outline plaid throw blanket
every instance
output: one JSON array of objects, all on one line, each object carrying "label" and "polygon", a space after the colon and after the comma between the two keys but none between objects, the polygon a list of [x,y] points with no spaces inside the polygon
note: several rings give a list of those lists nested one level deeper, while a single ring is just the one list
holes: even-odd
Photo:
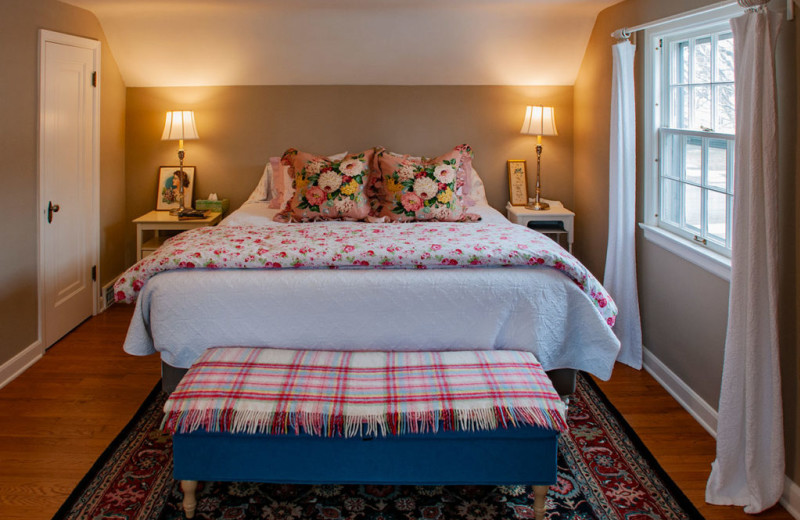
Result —
[{"label": "plaid throw blanket", "polygon": [[471,431],[532,425],[562,431],[567,429],[564,406],[537,360],[531,353],[515,351],[415,352],[360,352],[304,351],[250,348],[211,348],[193,365],[165,405],[164,428],[171,433],[187,433],[200,429],[213,432],[284,434],[306,434],[330,437],[339,436],[394,435],[445,430]]}]

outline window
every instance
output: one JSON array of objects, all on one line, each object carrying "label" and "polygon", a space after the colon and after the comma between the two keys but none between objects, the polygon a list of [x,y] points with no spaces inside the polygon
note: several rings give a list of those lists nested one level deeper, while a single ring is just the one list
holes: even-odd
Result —
[{"label": "window", "polygon": [[646,36],[651,45],[648,68],[650,114],[646,145],[653,167],[646,186],[648,223],[675,236],[729,257],[731,249],[735,123],[734,56],[733,37],[728,20],[734,13],[716,13],[714,20],[682,22],[682,26],[666,26]]}]

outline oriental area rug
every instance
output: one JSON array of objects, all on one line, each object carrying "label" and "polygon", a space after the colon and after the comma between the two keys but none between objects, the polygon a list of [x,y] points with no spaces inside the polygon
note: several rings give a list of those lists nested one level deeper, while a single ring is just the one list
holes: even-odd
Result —
[{"label": "oriental area rug", "polygon": [[[560,438],[557,483],[551,487],[547,497],[547,519],[603,520],[702,519],[700,514],[666,474],[629,426],[588,376],[579,374],[577,391],[570,402],[568,422],[571,429]],[[233,483],[201,483],[198,492],[197,520],[267,519],[282,520],[318,519],[323,520],[496,520],[533,518],[533,489],[525,486],[438,486],[334,485],[300,485]],[[54,519],[173,520],[184,518],[180,505],[182,497],[178,484],[172,478],[171,438],[160,429],[165,397],[158,385],[152,392],[130,423],[108,448],[60,509]]]}]

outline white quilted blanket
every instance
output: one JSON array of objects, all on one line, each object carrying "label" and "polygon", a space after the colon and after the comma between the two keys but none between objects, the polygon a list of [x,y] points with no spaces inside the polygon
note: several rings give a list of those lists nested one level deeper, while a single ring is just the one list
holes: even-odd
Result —
[{"label": "white quilted blanket", "polygon": [[[574,282],[554,269],[499,268],[493,269],[415,270],[270,270],[171,271],[154,276],[142,289],[125,344],[125,351],[141,356],[160,351],[163,362],[186,369],[210,346],[255,346],[303,349],[352,350],[476,350],[508,349],[533,351],[545,369],[570,368],[585,370],[603,379],[609,378],[620,344],[593,302]],[[223,222],[237,225],[259,221],[262,210],[255,205],[247,205]],[[487,206],[479,210],[487,222],[503,217]]]}]

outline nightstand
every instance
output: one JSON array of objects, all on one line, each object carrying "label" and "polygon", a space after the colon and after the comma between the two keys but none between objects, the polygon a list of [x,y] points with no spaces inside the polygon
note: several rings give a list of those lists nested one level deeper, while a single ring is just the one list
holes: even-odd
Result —
[{"label": "nightstand", "polygon": [[[171,236],[177,233],[161,233],[165,232],[179,232],[195,228],[215,225],[220,222],[223,213],[217,212],[211,212],[203,219],[180,220],[177,216],[170,215],[168,211],[150,211],[150,212],[134,220],[137,228],[137,261],[151,254]],[[153,231],[153,236],[144,242],[144,235],[145,231]]]},{"label": "nightstand", "polygon": [[574,213],[564,207],[561,202],[545,200],[551,206],[546,210],[538,211],[527,209],[523,206],[513,206],[508,202],[506,207],[508,220],[514,223],[526,226],[549,236],[557,241],[560,235],[566,234],[569,253],[572,253],[574,238]]}]

